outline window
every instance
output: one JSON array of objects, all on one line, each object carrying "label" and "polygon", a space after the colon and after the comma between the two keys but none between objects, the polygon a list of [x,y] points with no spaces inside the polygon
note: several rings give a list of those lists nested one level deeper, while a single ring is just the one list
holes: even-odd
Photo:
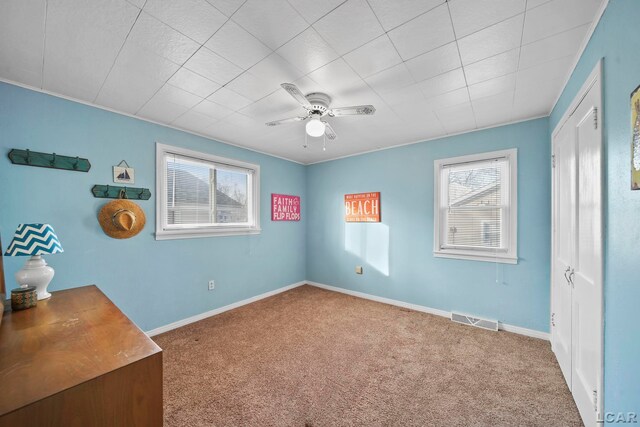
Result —
[{"label": "window", "polygon": [[157,209],[156,240],[221,235],[254,234],[260,232],[259,219],[259,166],[184,149],[161,144],[157,144]]},{"label": "window", "polygon": [[435,161],[435,170],[434,255],[438,257],[456,258],[507,263],[517,263],[517,149],[438,160]]}]

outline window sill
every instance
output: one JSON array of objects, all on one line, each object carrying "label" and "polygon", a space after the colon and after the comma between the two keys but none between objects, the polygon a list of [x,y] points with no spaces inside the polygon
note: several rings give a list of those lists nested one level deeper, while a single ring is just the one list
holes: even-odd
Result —
[{"label": "window sill", "polygon": [[184,239],[195,238],[218,237],[230,236],[251,235],[261,234],[261,228],[228,228],[230,229],[206,230],[157,230],[155,234],[155,240],[167,240]]},{"label": "window sill", "polygon": [[447,251],[433,251],[434,257],[467,260],[489,262],[497,263],[514,264],[518,264],[518,258],[505,254],[487,254],[463,252],[453,251],[449,250]]}]

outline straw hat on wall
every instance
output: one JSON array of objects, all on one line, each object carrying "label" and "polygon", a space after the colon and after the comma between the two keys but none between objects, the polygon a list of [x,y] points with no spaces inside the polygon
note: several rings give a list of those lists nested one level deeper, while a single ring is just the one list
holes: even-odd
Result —
[{"label": "straw hat on wall", "polygon": [[126,199],[118,199],[105,204],[101,209],[98,215],[99,222],[105,234],[113,238],[124,239],[132,237],[138,234],[144,228],[146,221],[145,212],[135,203]]}]

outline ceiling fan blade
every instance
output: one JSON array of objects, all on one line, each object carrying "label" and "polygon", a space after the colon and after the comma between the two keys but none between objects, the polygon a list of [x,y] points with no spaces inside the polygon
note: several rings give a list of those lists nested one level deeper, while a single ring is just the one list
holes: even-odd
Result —
[{"label": "ceiling fan blade", "polygon": [[331,109],[328,114],[333,117],[341,116],[354,115],[373,115],[376,110],[374,106],[370,105],[359,105],[361,106],[356,106],[336,108]]},{"label": "ceiling fan blade", "polygon": [[267,127],[268,126],[271,127],[279,125],[294,122],[307,120],[308,116],[303,116],[305,117],[295,117],[284,119],[269,122],[265,123]]},{"label": "ceiling fan blade", "polygon": [[334,140],[338,137],[337,136],[335,132],[328,122],[324,121],[323,122],[325,125],[325,133],[326,137],[330,140]]},{"label": "ceiling fan blade", "polygon": [[304,108],[311,109],[311,105],[305,96],[295,84],[289,83],[281,83],[281,87],[294,98],[297,102],[301,104]]}]

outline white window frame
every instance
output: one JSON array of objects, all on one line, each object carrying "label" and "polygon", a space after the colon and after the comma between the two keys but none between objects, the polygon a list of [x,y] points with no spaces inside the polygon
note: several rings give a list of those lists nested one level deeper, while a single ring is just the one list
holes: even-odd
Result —
[{"label": "white window frame", "polygon": [[[223,236],[259,234],[261,232],[260,223],[260,166],[258,165],[221,157],[210,154],[164,144],[156,142],[156,229],[155,236],[156,240],[178,239]],[[228,225],[208,225],[183,228],[172,228],[167,226],[167,191],[166,187],[167,179],[166,173],[167,169],[166,160],[166,154],[173,154],[198,160],[230,166],[234,168],[248,169],[253,171],[250,190],[251,194],[249,217],[253,220],[247,225],[232,224]]]},{"label": "white window frame", "polygon": [[[435,257],[481,261],[514,264],[518,264],[517,247],[517,237],[518,233],[517,220],[517,148],[505,150],[488,152],[443,159],[434,160],[434,247],[433,252]],[[498,158],[504,158],[508,160],[509,203],[505,210],[505,216],[508,220],[508,225],[503,220],[502,238],[506,243],[506,249],[493,250],[486,248],[466,248],[444,247],[446,230],[441,229],[447,225],[442,213],[444,208],[440,205],[443,186],[441,179],[441,171],[444,166],[491,160]]]}]

